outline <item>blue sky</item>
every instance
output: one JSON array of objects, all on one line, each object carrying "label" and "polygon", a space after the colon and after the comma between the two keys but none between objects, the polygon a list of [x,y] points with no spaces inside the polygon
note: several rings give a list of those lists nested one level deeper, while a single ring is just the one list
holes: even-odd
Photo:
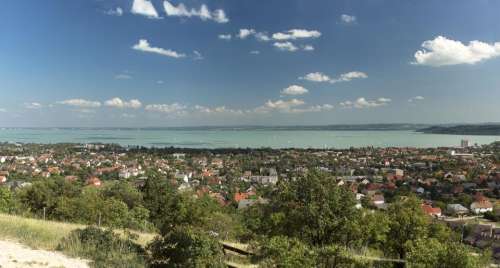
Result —
[{"label": "blue sky", "polygon": [[0,12],[0,126],[164,126],[256,124],[263,125],[409,122],[413,123],[500,122],[500,0],[445,0],[441,1],[359,0],[332,1],[328,0],[168,0],[71,0],[32,1],[4,0]]}]

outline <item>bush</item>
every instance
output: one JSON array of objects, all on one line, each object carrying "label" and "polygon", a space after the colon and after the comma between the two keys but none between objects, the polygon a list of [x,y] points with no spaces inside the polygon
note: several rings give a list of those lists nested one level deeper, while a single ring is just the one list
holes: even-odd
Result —
[{"label": "bush", "polygon": [[90,259],[92,260],[91,267],[144,267],[145,263],[144,259],[145,251],[138,245],[133,242],[130,237],[123,239],[116,234],[109,230],[105,230],[95,227],[88,227],[84,229],[78,229],[72,232],[60,242],[58,249],[70,255]]},{"label": "bush", "polygon": [[224,254],[221,246],[218,241],[203,231],[188,227],[177,227],[160,237],[156,238],[148,247],[151,252],[151,258],[150,263],[151,267],[227,267],[224,263]]}]

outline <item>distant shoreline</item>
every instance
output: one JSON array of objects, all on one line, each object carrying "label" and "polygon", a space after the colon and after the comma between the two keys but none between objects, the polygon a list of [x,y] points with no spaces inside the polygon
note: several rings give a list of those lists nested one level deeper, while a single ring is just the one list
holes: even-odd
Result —
[{"label": "distant shoreline", "polygon": [[468,125],[446,126],[434,126],[421,129],[417,130],[417,132],[428,134],[436,134],[459,135],[466,135],[489,136],[500,136],[500,124],[491,124],[487,125]]}]

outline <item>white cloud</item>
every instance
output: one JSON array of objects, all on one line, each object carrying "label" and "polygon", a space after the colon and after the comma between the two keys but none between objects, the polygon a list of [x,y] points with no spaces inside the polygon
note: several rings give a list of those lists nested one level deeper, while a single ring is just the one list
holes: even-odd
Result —
[{"label": "white cloud", "polygon": [[0,112],[4,113],[8,111],[4,108],[0,108]]},{"label": "white cloud", "polygon": [[315,72],[307,74],[303,77],[299,77],[299,79],[304,80],[306,80],[314,82],[327,82],[331,80],[332,79],[328,76],[320,72]]},{"label": "white cloud", "polygon": [[359,108],[357,109],[373,108],[377,107],[384,106],[391,102],[392,100],[388,98],[379,98],[376,100],[368,100],[364,97],[360,97],[355,101],[350,101],[348,100],[340,103],[340,106],[344,108]]},{"label": "white cloud", "polygon": [[226,40],[231,40],[232,38],[231,34],[219,34],[218,37],[219,39]]},{"label": "white cloud", "polygon": [[344,14],[343,13],[340,17],[340,19],[343,23],[348,24],[352,24],[356,23],[357,19],[355,16]]},{"label": "white cloud", "polygon": [[295,29],[293,29],[288,31],[275,33],[271,37],[276,40],[291,40],[300,39],[313,38],[317,38],[321,36],[321,34],[319,31],[313,30]]},{"label": "white cloud", "polygon": [[114,108],[121,108],[119,109],[128,108],[137,109],[141,107],[143,105],[142,104],[139,100],[135,99],[132,99],[128,101],[123,100],[117,97],[114,98],[109,100],[108,99],[105,103],[105,107],[106,106]]},{"label": "white cloud", "polygon": [[282,51],[285,51],[294,52],[298,50],[298,46],[297,48],[293,43],[286,41],[288,42],[275,42],[273,45],[273,46]]},{"label": "white cloud", "polygon": [[158,84],[164,84],[164,81],[163,80],[159,80],[155,82]]},{"label": "white cloud", "polygon": [[205,106],[197,105],[195,105],[194,108],[195,111],[207,114],[223,114],[221,113],[228,114],[232,114],[230,115],[238,114],[242,114],[245,113],[241,110],[237,110],[228,108],[225,106],[219,106],[214,108],[210,108]]},{"label": "white cloud", "polygon": [[24,103],[24,107],[28,109],[39,109],[43,107],[43,105],[37,102],[33,102],[29,103]]},{"label": "white cloud", "polygon": [[152,3],[148,0],[134,0],[133,3],[131,11],[134,14],[142,15],[147,17],[156,19],[160,18],[155,8]]},{"label": "white cloud", "polygon": [[414,102],[421,101],[425,99],[423,96],[414,96],[416,97],[411,97],[413,98],[408,99],[408,102]]},{"label": "white cloud", "polygon": [[171,104],[151,104],[146,106],[145,109],[147,111],[163,113],[175,115],[180,115],[186,113],[187,106],[177,103],[173,103]]},{"label": "white cloud", "polygon": [[256,50],[252,50],[254,51],[250,51],[250,54],[252,54],[256,55],[260,54],[260,51]]},{"label": "white cloud", "polygon": [[259,41],[264,42],[270,41],[271,39],[267,34],[267,33],[262,32],[258,32],[254,34],[255,38]]},{"label": "white cloud", "polygon": [[98,101],[94,101],[82,99],[67,99],[69,100],[65,100],[57,102],[59,104],[71,106],[81,108],[97,108],[101,106],[101,103]]},{"label": "white cloud", "polygon": [[132,79],[132,76],[128,74],[124,73],[120,74],[115,75],[115,77],[113,78],[120,80],[125,80]]},{"label": "white cloud", "polygon": [[368,77],[369,76],[365,73],[357,71],[354,71],[342,74],[337,78],[331,78],[327,75],[324,74],[320,72],[309,73],[303,77],[299,77],[299,79],[306,80],[314,82],[327,82],[331,83],[346,82],[356,79],[363,79]]},{"label": "white cloud", "polygon": [[238,35],[239,38],[241,39],[245,39],[249,36],[255,34],[255,30],[253,29],[240,29]]},{"label": "white cloud", "polygon": [[333,83],[342,82],[346,82],[350,81],[354,79],[363,79],[369,77],[365,73],[357,71],[354,71],[342,74],[341,74],[339,78],[331,80],[330,82]]},{"label": "white cloud", "polygon": [[139,42],[132,47],[135,50],[146,52],[159,54],[164,56],[176,58],[182,58],[187,56],[183,53],[179,53],[175,51],[169,49],[165,49],[157,47],[151,47],[149,43],[146,39],[140,39]]},{"label": "white cloud", "polygon": [[107,15],[118,16],[122,16],[124,12],[122,8],[118,7],[115,9],[111,9],[106,12]]},{"label": "white cloud", "polygon": [[197,17],[203,20],[212,20],[218,23],[225,23],[230,22],[225,13],[224,10],[220,9],[214,10],[213,12],[209,10],[209,8],[204,4],[197,10],[193,8],[189,10],[186,7],[182,2],[177,6],[174,5],[167,1],[164,1],[163,4],[167,16],[186,17]]},{"label": "white cloud", "polygon": [[304,45],[303,48],[304,51],[313,51],[316,49],[311,45]]},{"label": "white cloud", "polygon": [[273,101],[269,100],[262,106],[256,108],[251,112],[258,113],[267,113],[275,111],[282,113],[297,113],[320,112],[333,110],[334,106],[330,104],[326,104],[309,106],[305,106],[305,101],[298,99],[293,99],[289,100],[281,100]]},{"label": "white cloud", "polygon": [[193,52],[194,56],[193,59],[196,60],[203,60],[204,58],[203,56],[199,51],[195,50]]},{"label": "white cloud", "polygon": [[432,40],[423,41],[422,45],[423,49],[418,51],[414,54],[415,60],[413,64],[437,67],[441,66],[463,64],[474,64],[489,59],[500,56],[500,42],[496,42],[492,44],[487,43],[475,40],[476,41],[470,41],[468,45],[464,45],[462,42],[449,39],[443,36],[439,36]]},{"label": "white cloud", "polygon": [[301,86],[296,85],[292,85],[288,87],[283,89],[281,92],[281,94],[288,95],[300,95],[308,93],[308,90],[305,88]]}]

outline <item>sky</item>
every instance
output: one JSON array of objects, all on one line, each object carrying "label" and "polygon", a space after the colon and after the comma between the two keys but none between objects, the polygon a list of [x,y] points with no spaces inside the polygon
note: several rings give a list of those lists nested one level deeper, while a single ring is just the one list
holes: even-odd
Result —
[{"label": "sky", "polygon": [[383,123],[461,123],[500,122],[500,0],[421,0],[417,1],[383,0],[74,0],[3,0],[0,11],[0,127],[150,127],[224,125],[305,125]]}]

